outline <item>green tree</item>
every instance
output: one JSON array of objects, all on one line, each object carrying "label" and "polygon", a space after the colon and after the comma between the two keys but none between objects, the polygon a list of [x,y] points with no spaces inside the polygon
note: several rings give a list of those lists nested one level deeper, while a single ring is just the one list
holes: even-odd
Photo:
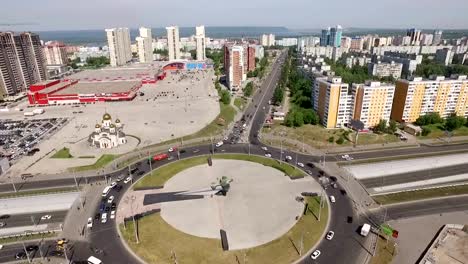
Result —
[{"label": "green tree", "polygon": [[434,113],[429,113],[419,117],[418,118],[415,122],[415,124],[419,126],[423,126],[433,124],[437,124],[442,123],[445,121],[439,116],[441,115],[437,112],[432,112]]},{"label": "green tree", "polygon": [[390,120],[388,129],[389,133],[394,134],[397,130],[397,125],[396,121],[392,120]]},{"label": "green tree", "polygon": [[277,105],[281,104],[282,100],[283,100],[284,92],[282,88],[278,87],[276,87],[276,88],[273,95],[273,102],[276,106]]},{"label": "green tree", "polygon": [[461,127],[466,123],[466,119],[464,117],[453,114],[445,120],[445,125],[444,125],[446,130],[451,131],[455,130]]},{"label": "green tree", "polygon": [[314,125],[318,124],[319,118],[315,111],[312,109],[302,109],[304,122],[306,124],[310,124]]},{"label": "green tree", "polygon": [[251,82],[247,83],[247,84],[243,90],[244,94],[244,96],[250,97],[252,95],[253,89],[253,84],[254,83]]},{"label": "green tree", "polygon": [[230,104],[231,101],[231,97],[229,91],[225,90],[222,90],[221,93],[220,100],[223,104],[227,105]]},{"label": "green tree", "polygon": [[374,132],[381,133],[385,132],[387,127],[387,121],[383,119],[381,119],[378,124],[374,127]]},{"label": "green tree", "polygon": [[343,137],[339,137],[336,141],[336,143],[340,145],[344,143],[344,138]]},{"label": "green tree", "polygon": [[331,135],[328,139],[329,144],[330,143],[333,143],[334,141],[334,137],[332,136]]},{"label": "green tree", "polygon": [[166,49],[154,49],[153,52],[153,54],[160,54],[162,56],[166,56],[167,58],[168,54],[168,50]]},{"label": "green tree", "polygon": [[426,127],[423,127],[422,130],[421,135],[423,136],[427,136],[432,132],[430,128]]},{"label": "green tree", "polygon": [[304,117],[302,112],[300,111],[294,111],[294,126],[298,127],[302,127],[300,126],[304,125]]}]

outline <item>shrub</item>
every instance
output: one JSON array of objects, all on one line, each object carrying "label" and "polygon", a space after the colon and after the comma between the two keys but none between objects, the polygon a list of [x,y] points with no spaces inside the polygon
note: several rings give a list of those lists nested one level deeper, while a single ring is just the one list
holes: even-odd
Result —
[{"label": "shrub", "polygon": [[334,141],[334,137],[332,136],[328,138],[328,142],[331,143],[335,142]]}]

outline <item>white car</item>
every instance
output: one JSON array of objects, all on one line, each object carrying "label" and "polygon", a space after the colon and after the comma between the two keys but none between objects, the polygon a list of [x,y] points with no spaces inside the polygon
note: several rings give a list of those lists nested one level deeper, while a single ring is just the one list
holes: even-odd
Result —
[{"label": "white car", "polygon": [[106,223],[107,221],[107,213],[103,213],[101,217],[101,223]]},{"label": "white car", "polygon": [[332,240],[334,236],[334,232],[333,231],[329,231],[326,236],[327,241],[328,240]]},{"label": "white car", "polygon": [[50,220],[52,216],[50,215],[45,215],[41,217],[41,220]]},{"label": "white car", "polygon": [[287,156],[284,158],[288,161],[292,160],[292,157],[288,155],[289,156]]},{"label": "white car", "polygon": [[266,147],[261,147],[262,150],[267,151],[268,151],[268,148]]},{"label": "white car", "polygon": [[227,141],[229,138],[227,136],[222,139],[225,141]]},{"label": "white car", "polygon": [[107,201],[107,203],[111,204],[113,202],[114,198],[114,196],[110,196]]},{"label": "white car", "polygon": [[132,181],[132,177],[130,176],[128,177],[124,180],[124,184],[126,184],[131,181]]},{"label": "white car", "polygon": [[269,153],[267,153],[266,152],[265,157],[271,158],[273,156]]},{"label": "white car", "polygon": [[333,203],[337,202],[336,201],[335,197],[333,196],[328,197],[330,198],[330,202]]},{"label": "white car", "polygon": [[87,221],[87,228],[92,228],[93,224],[93,220],[90,216]]},{"label": "white car", "polygon": [[311,254],[311,258],[314,260],[315,260],[320,256],[321,252],[320,250],[316,250]]},{"label": "white car", "polygon": [[221,147],[224,143],[222,141],[218,141],[220,142],[217,142],[215,146],[217,147]]},{"label": "white car", "polygon": [[112,210],[111,212],[110,219],[114,219],[115,217],[115,212],[116,214],[115,210]]},{"label": "white car", "polygon": [[115,182],[113,182],[110,184],[111,188],[114,188],[117,184],[117,182],[113,181]]},{"label": "white car", "polygon": [[298,162],[297,165],[302,168],[304,168],[304,164],[300,162]]},{"label": "white car", "polygon": [[342,155],[341,157],[346,160],[347,158],[348,160],[349,156],[348,154],[344,154],[346,155]]},{"label": "white car", "polygon": [[177,149],[174,147],[172,147],[168,149],[168,152],[173,152]]}]

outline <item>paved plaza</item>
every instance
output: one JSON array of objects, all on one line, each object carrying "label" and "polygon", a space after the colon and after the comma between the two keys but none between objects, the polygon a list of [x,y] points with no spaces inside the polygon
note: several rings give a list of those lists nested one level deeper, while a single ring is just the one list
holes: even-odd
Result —
[{"label": "paved plaza", "polygon": [[[160,192],[174,196],[183,195],[187,200],[164,202],[161,206],[161,215],[165,221],[178,230],[192,235],[209,238],[220,238],[220,228],[226,231],[230,250],[248,248],[264,244],[281,236],[294,226],[297,216],[301,215],[304,205],[296,200],[302,191],[319,192],[320,188],[319,184],[309,177],[292,181],[280,171],[270,167],[251,162],[234,160],[213,160],[213,166],[203,165],[196,166],[183,171],[171,178]],[[230,190],[226,196],[213,195],[214,193],[209,186],[223,176],[233,179]]]}]

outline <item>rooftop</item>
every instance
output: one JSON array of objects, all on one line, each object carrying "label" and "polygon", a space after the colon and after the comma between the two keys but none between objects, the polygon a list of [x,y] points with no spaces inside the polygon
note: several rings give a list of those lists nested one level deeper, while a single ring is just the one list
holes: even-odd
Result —
[{"label": "rooftop", "polygon": [[79,94],[89,94],[112,93],[120,93],[129,92],[134,86],[139,84],[140,81],[135,80],[133,81],[119,81],[97,82],[80,82],[60,91],[53,94],[56,95]]},{"label": "rooftop", "polygon": [[107,68],[95,70],[85,70],[69,76],[68,78],[78,80],[108,80],[125,79],[123,80],[135,79],[140,80],[144,78],[152,78],[160,72],[164,63],[160,62],[156,62],[149,64],[135,64],[127,67]]}]

